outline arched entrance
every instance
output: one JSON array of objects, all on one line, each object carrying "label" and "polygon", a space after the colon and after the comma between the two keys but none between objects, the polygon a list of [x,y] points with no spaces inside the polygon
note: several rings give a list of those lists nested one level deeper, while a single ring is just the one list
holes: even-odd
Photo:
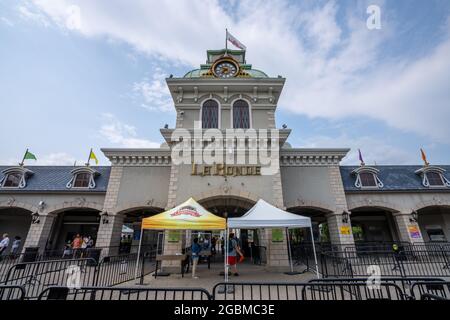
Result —
[{"label": "arched entrance", "polygon": [[10,240],[10,244],[7,250],[4,254],[9,253],[11,249],[12,243],[15,237],[20,237],[21,243],[18,252],[21,252],[22,248],[24,244],[30,227],[32,218],[31,217],[32,212],[26,209],[18,207],[13,207],[9,208],[0,208],[0,236],[6,233],[9,235]]},{"label": "arched entrance", "polygon": [[376,242],[388,242],[399,241],[396,225],[392,214],[396,210],[380,207],[360,207],[351,209],[351,217],[352,230],[355,243],[369,242],[367,243]]},{"label": "arched entrance", "polygon": [[100,210],[89,208],[74,208],[61,211],[59,211],[53,225],[52,232],[45,249],[57,252],[61,251],[67,243],[72,241],[77,234],[81,235],[83,237],[91,237],[96,245],[96,243],[100,220]]},{"label": "arched entrance", "polygon": [[[142,219],[155,215],[164,211],[164,209],[162,208],[150,206],[140,206],[121,210],[118,214],[123,216],[123,224],[120,238],[119,253],[133,253],[137,252],[140,240]],[[148,230],[144,233],[144,237],[142,240],[142,246],[143,250],[152,250],[156,249],[158,240],[158,231]]]},{"label": "arched entrance", "polygon": [[[198,202],[206,209],[215,214],[226,218],[239,217],[245,214],[255,203],[253,200],[235,196],[216,196],[198,200]],[[234,231],[240,242],[240,246],[245,256],[249,257],[253,255],[251,250],[252,246],[260,246],[258,231],[256,230],[247,230],[242,229]],[[222,239],[225,235],[223,231],[211,232],[210,237],[214,237],[216,239]]]},{"label": "arched entrance", "polygon": [[[331,213],[331,211],[326,209],[311,207],[298,206],[296,207],[292,207],[287,209],[289,212],[300,215],[310,217],[313,229],[314,241],[318,244],[322,246],[326,246],[330,245],[331,241],[326,215]],[[294,244],[302,243],[306,242],[307,243],[311,242],[311,237],[309,229],[297,229],[290,231],[293,245]]]},{"label": "arched entrance", "polygon": [[441,206],[435,205],[433,206],[429,206],[416,210],[417,214],[418,222],[422,235],[424,242],[446,242],[450,241],[450,206]]}]

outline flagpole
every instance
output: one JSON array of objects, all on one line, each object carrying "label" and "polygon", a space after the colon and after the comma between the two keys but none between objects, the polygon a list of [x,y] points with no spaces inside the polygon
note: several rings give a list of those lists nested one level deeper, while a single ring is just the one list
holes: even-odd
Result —
[{"label": "flagpole", "polygon": [[28,148],[27,148],[22,160],[22,162],[18,164],[22,167],[24,165],[24,161],[26,156],[28,152]]},{"label": "flagpole", "polygon": [[227,52],[227,43],[228,41],[227,40],[228,36],[227,38],[228,32],[226,27],[226,31],[225,44],[225,55]]},{"label": "flagpole", "polygon": [[88,160],[86,164],[88,167],[90,163],[89,164],[90,160],[90,158],[92,153],[92,149],[91,147],[90,152],[88,158]]}]

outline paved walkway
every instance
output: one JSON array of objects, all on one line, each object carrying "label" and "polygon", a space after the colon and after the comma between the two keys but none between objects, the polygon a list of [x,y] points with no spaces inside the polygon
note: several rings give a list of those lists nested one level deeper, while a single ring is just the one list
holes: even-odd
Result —
[{"label": "paved walkway", "polygon": [[[144,278],[144,287],[162,288],[175,287],[190,287],[203,288],[211,292],[215,284],[224,281],[224,276],[219,274],[224,270],[223,264],[219,263],[211,263],[211,269],[208,269],[206,263],[202,263],[197,268],[197,273],[198,279],[193,279],[191,273],[185,274],[184,278],[179,274],[172,274],[169,276],[159,276],[155,279],[153,275],[149,275]],[[249,263],[238,264],[239,277],[231,275],[228,280],[232,282],[306,282],[316,276],[312,273],[308,272],[302,274],[292,275],[287,275],[282,272],[274,272],[265,270],[263,266],[256,265]],[[135,280],[125,283],[119,286],[133,286],[137,284]],[[298,270],[303,270],[303,267]]]}]

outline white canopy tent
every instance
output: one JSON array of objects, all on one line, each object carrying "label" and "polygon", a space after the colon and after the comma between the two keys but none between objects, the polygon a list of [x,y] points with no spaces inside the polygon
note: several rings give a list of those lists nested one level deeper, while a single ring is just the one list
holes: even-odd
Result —
[{"label": "white canopy tent", "polygon": [[[293,268],[290,245],[290,241],[288,233],[288,229],[299,228],[310,228],[317,277],[319,278],[318,266],[312,229],[311,218],[290,213],[280,209],[272,205],[261,199],[250,209],[250,210],[241,217],[235,218],[229,218],[227,222],[227,228],[245,229],[268,228],[286,228],[286,233],[288,244],[289,256],[291,272],[293,272]],[[225,253],[229,253],[227,249]],[[227,238],[228,236],[228,229],[227,231]]]}]

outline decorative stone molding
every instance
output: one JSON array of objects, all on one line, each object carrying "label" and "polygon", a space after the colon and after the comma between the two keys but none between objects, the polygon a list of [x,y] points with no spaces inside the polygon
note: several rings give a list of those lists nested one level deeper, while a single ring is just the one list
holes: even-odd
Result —
[{"label": "decorative stone molding", "polygon": [[229,187],[226,193],[223,189],[222,187],[210,190],[194,195],[193,198],[197,201],[201,201],[216,197],[233,197],[240,198],[251,201],[256,203],[259,199],[257,195],[244,190],[237,190],[233,188]]},{"label": "decorative stone molding", "polygon": [[450,207],[450,197],[446,196],[447,197],[442,197],[436,196],[431,200],[422,201],[416,204],[415,205],[411,210],[412,212],[413,210],[417,211],[424,208],[434,206],[441,206]]},{"label": "decorative stone molding", "polygon": [[87,201],[83,198],[78,198],[73,201],[68,201],[47,207],[45,211],[50,214],[57,214],[61,212],[73,209],[82,208],[87,209],[91,209],[95,210],[102,211],[103,207],[103,203],[100,203]]},{"label": "decorative stone molding", "polygon": [[163,149],[111,149],[101,149],[104,154],[111,162],[113,166],[171,166],[171,154],[170,149],[165,150]]},{"label": "decorative stone molding", "polygon": [[16,200],[14,197],[10,197],[8,200],[0,202],[0,209],[9,208],[18,208],[27,210],[33,212],[37,212],[38,210],[38,206],[23,202],[17,201]]},{"label": "decorative stone molding", "polygon": [[297,199],[296,201],[292,201],[285,204],[286,208],[290,209],[291,208],[297,208],[312,209],[320,211],[324,213],[325,214],[333,213],[337,210],[333,206],[322,202],[310,200]]},{"label": "decorative stone molding", "polygon": [[108,213],[109,214],[125,214],[128,212],[140,209],[150,209],[163,210],[166,206],[166,204],[161,202],[155,201],[143,201],[139,202],[132,202],[122,203],[113,208],[112,207]]},{"label": "decorative stone molding", "polygon": [[339,165],[340,161],[344,158],[350,149],[318,149],[296,148],[290,149],[281,149],[280,154],[280,166],[320,166]]},{"label": "decorative stone molding", "polygon": [[349,210],[351,211],[359,208],[368,207],[375,207],[383,209],[392,212],[392,213],[397,212],[401,212],[403,208],[394,203],[381,200],[373,199],[368,197],[363,200],[356,201],[352,201],[350,200],[347,205]]}]

